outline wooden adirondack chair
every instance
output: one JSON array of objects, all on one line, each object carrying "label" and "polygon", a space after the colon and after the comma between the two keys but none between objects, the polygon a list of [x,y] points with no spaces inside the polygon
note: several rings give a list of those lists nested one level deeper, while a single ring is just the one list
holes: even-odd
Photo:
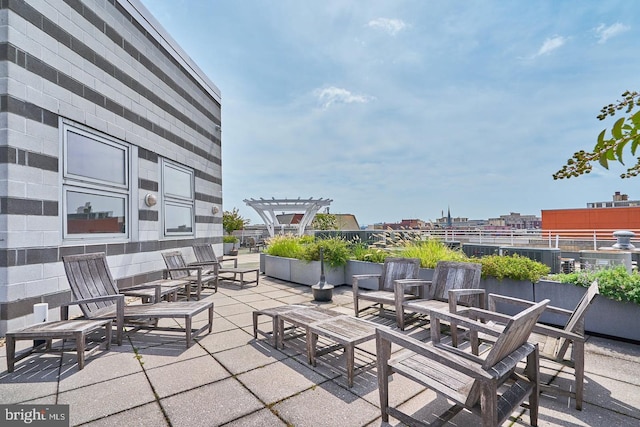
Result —
[{"label": "wooden adirondack chair", "polygon": [[[511,413],[528,399],[531,425],[537,426],[539,402],[539,363],[537,346],[526,342],[533,328],[549,300],[545,300],[511,317],[505,328],[493,328],[479,321],[490,319],[495,313],[473,307],[465,310],[468,317],[436,310],[431,311],[431,342],[425,343],[393,330],[377,329],[376,334],[378,380],[382,421],[388,423],[390,415],[409,425],[428,425],[395,408],[389,407],[389,376],[393,373],[398,373],[433,390],[456,404],[438,418],[436,425],[442,425],[465,408],[481,418],[481,425],[485,427],[501,425]],[[440,321],[455,323],[469,329],[472,334],[482,333],[495,336],[495,344],[481,357],[443,343],[440,339]],[[526,358],[526,365],[523,374],[516,373],[516,365]],[[405,349],[392,358],[391,351],[392,343]]]},{"label": "wooden adirondack chair", "polygon": [[[574,397],[576,404],[576,409],[582,410],[584,387],[584,345],[585,341],[584,322],[587,310],[599,293],[598,284],[594,280],[573,311],[547,305],[546,311],[564,316],[568,319],[563,328],[538,323],[533,330],[532,340],[538,342],[541,357],[574,369],[574,387],[568,391],[542,383],[541,388],[543,392],[549,392],[560,395]],[[497,303],[508,303],[526,307],[533,305],[532,302],[505,296],[493,294],[488,295],[488,309],[495,312]],[[570,345],[572,346],[570,358],[566,359],[566,355]]]},{"label": "wooden adirondack chair", "polygon": [[[418,276],[420,264],[420,260],[415,258],[386,258],[383,265],[382,274],[374,274],[354,275],[352,279],[352,284],[355,316],[358,317],[360,312],[372,307],[369,306],[361,310],[359,308],[359,300],[371,301],[379,305],[381,316],[383,313],[383,305],[395,305],[394,281],[404,279],[409,279],[418,280]],[[359,289],[359,281],[366,279],[378,279],[378,289],[371,291],[363,290]],[[407,298],[415,298],[415,295],[408,295]],[[419,281],[415,283],[423,283]]]},{"label": "wooden adirondack chair", "polygon": [[[403,331],[405,327],[406,311],[428,315],[432,309],[445,310],[455,313],[457,304],[468,306],[473,305],[484,309],[484,290],[479,289],[481,274],[481,264],[460,262],[439,261],[436,266],[432,281],[421,283],[415,283],[404,281],[397,281],[395,290],[396,320],[398,327]],[[406,299],[407,289],[423,287],[418,293],[425,297],[418,299]],[[452,325],[452,336],[455,346],[457,338],[457,334],[455,330],[455,325]]]},{"label": "wooden adirondack chair", "polygon": [[191,285],[195,286],[196,300],[200,299],[202,289],[205,284],[210,287],[213,287],[216,293],[218,286],[218,280],[217,267],[215,264],[212,269],[206,273],[203,272],[204,266],[187,265],[181,251],[171,251],[162,253],[166,266],[165,272],[172,280],[184,280],[188,282],[186,289],[186,296],[188,301],[191,296]]},{"label": "wooden adirondack chair", "polygon": [[[63,256],[63,262],[67,278],[73,294],[75,301],[61,306],[61,319],[68,319],[68,305],[79,305],[85,318],[90,319],[115,319],[117,344],[121,346],[125,322],[134,321],[137,328],[153,328],[161,330],[168,329],[185,331],[187,347],[191,346],[192,338],[207,330],[212,332],[213,302],[200,301],[194,302],[188,301],[125,305],[125,295],[120,293],[107,265],[105,253],[94,253],[81,255]],[[185,328],[161,328],[156,325],[159,318],[180,318],[185,320]],[[199,329],[192,329],[192,316],[208,309],[209,321]],[[141,323],[136,321],[147,318],[151,322]],[[159,285],[155,285],[158,290],[159,295]],[[154,300],[159,301],[159,297]]]}]

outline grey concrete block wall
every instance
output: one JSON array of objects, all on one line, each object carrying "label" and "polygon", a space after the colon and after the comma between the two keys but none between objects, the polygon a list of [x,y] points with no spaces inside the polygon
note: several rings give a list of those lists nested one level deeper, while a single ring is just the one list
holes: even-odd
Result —
[{"label": "grey concrete block wall", "polygon": [[[167,248],[181,248],[188,258],[192,258],[190,246],[194,243],[221,243],[222,192],[220,127],[221,123],[221,100],[219,90],[190,62],[187,67],[179,46],[168,44],[162,30],[138,0],[0,0],[0,161],[0,332],[30,324],[33,303],[49,302],[53,319],[60,303],[71,298],[60,258],[66,254],[105,251],[119,285],[126,286],[157,277],[163,266],[161,252]],[[64,122],[131,145],[132,156],[130,201],[131,211],[129,238],[117,241],[94,238],[83,240],[65,239],[62,230],[62,128]],[[163,158],[191,168],[194,173],[194,231],[192,235],[165,237],[162,228],[161,203],[150,207],[143,202],[149,192],[161,198],[161,163]],[[146,14],[142,20],[138,13]]]}]

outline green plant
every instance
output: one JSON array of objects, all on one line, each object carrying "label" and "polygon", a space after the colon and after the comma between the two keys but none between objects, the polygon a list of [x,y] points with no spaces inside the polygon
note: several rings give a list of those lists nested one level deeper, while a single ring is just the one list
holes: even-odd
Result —
[{"label": "green plant", "polygon": [[304,246],[302,258],[307,261],[316,261],[320,260],[320,249],[322,249],[325,262],[331,267],[340,267],[346,265],[351,255],[348,244],[343,238],[336,237],[325,239],[318,239]]},{"label": "green plant", "polygon": [[624,266],[615,266],[617,267],[597,270],[578,271],[572,273],[551,275],[549,278],[564,283],[574,284],[583,287],[588,287],[594,280],[598,280],[599,291],[602,296],[618,301],[626,301],[640,304],[640,274],[635,272],[629,273]]},{"label": "green plant", "polygon": [[237,243],[239,240],[236,236],[230,235],[224,235],[223,238],[223,243]]},{"label": "green plant", "polygon": [[460,250],[451,249],[443,242],[433,239],[427,240],[410,240],[402,247],[395,250],[393,254],[408,258],[420,258],[422,268],[435,268],[438,261],[447,261],[470,262],[469,258]]},{"label": "green plant", "polygon": [[390,255],[389,252],[382,248],[376,247],[371,247],[361,242],[355,242],[350,245],[351,253],[351,258],[355,260],[362,261],[377,263],[383,263],[386,257]]},{"label": "green plant", "polygon": [[317,230],[338,230],[337,216],[332,214],[326,213],[319,213],[315,215],[315,216],[312,222],[312,227]]},{"label": "green plant", "polygon": [[244,218],[239,214],[239,210],[237,208],[233,208],[232,211],[224,211],[222,220],[223,228],[226,233],[230,235],[233,231],[242,229],[249,224],[249,220]]},{"label": "green plant", "polygon": [[265,252],[270,255],[291,258],[296,258],[301,259],[303,251],[303,247],[300,237],[289,234],[275,236],[267,240],[267,245]]},{"label": "green plant", "polygon": [[534,283],[538,281],[543,277],[549,274],[550,269],[547,265],[516,254],[507,256],[491,255],[473,259],[473,261],[482,264],[482,278],[493,277],[499,280],[506,278],[517,280],[529,281]]}]

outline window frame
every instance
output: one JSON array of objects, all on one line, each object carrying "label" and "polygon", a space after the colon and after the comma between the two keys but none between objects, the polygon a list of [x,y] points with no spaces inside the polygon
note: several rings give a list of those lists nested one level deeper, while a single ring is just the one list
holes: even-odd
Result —
[{"label": "window frame", "polygon": [[[180,236],[191,237],[195,236],[195,173],[194,169],[185,166],[166,158],[161,158],[160,165],[161,207],[162,216],[161,227],[162,237],[166,238]],[[191,231],[167,231],[167,206],[186,208],[190,209]],[[190,188],[190,195],[186,196],[178,194],[169,193],[166,184],[166,167],[175,171],[187,174],[189,178]]]},{"label": "window frame", "polygon": [[[133,158],[137,151],[134,146],[105,134],[70,121],[61,120],[61,153],[62,151],[60,182],[61,201],[59,209],[62,225],[61,229],[63,242],[94,241],[100,242],[111,241],[130,241],[134,235],[133,204],[133,198],[137,190],[132,187],[134,168]],[[69,233],[68,215],[75,212],[68,211],[67,198],[69,192],[77,192],[124,199],[124,223],[125,231],[121,233]],[[69,131],[122,151],[124,164],[124,184],[76,174],[69,172],[68,161],[70,157],[68,142]]]}]

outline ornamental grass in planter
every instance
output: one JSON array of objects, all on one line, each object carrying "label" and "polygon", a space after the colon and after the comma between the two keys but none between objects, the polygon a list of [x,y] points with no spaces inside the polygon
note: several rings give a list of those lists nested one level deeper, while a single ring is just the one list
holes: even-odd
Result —
[{"label": "ornamental grass in planter", "polygon": [[543,277],[549,274],[550,270],[549,266],[517,254],[513,254],[508,256],[494,255],[490,255],[479,258],[474,258],[470,261],[482,264],[482,278],[485,279],[489,277],[493,277],[499,280],[507,278],[519,281],[525,281],[531,283],[537,282]]}]

